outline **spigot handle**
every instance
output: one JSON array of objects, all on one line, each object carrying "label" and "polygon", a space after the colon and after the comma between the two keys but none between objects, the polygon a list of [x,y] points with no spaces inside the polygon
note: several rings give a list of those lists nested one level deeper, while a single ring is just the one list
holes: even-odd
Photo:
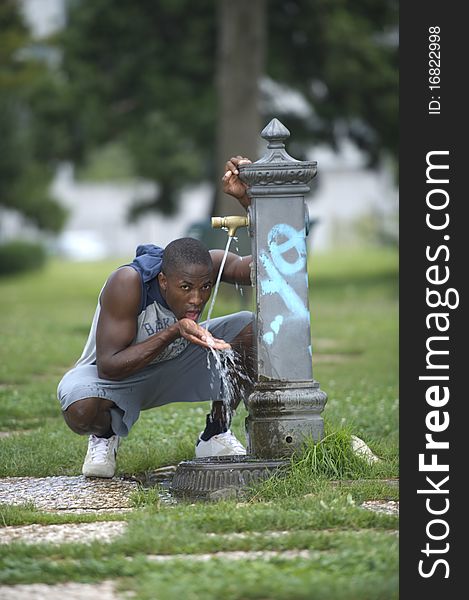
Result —
[{"label": "spigot handle", "polygon": [[211,220],[211,224],[212,228],[220,229],[224,227],[224,218],[222,217],[212,217]]}]

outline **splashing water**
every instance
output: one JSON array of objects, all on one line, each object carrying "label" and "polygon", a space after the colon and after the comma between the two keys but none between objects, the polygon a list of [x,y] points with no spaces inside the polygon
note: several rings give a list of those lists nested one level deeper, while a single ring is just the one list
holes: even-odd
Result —
[{"label": "splashing water", "polygon": [[226,260],[230,245],[233,237],[229,235],[225,249],[223,258],[220,267],[217,277],[216,283],[211,303],[209,309],[205,327],[207,331],[211,316],[217,295],[222,273]]},{"label": "splashing water", "polygon": [[223,402],[224,414],[227,423],[230,423],[232,417],[234,412],[234,406],[237,394],[241,393],[243,387],[249,387],[254,383],[248,374],[239,354],[235,349],[215,350],[211,348],[207,355],[207,369],[212,370],[212,360],[213,358],[214,368],[219,372],[221,383],[220,398]]}]

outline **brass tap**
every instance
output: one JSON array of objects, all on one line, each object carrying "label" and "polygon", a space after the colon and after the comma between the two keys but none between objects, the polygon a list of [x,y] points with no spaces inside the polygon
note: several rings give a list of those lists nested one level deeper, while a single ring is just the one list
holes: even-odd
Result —
[{"label": "brass tap", "polygon": [[211,222],[212,228],[223,228],[228,230],[229,237],[234,237],[238,228],[241,227],[249,227],[249,216],[245,216],[237,216],[215,217],[211,217]]}]

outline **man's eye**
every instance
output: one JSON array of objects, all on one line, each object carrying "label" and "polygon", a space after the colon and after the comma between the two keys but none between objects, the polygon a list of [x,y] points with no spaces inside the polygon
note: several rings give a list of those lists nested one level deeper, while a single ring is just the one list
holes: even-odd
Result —
[{"label": "man's eye", "polygon": [[188,285],[181,285],[181,289],[185,290],[186,291],[190,289]]},{"label": "man's eye", "polygon": [[203,286],[203,289],[211,289],[212,285],[213,284],[207,284]]}]

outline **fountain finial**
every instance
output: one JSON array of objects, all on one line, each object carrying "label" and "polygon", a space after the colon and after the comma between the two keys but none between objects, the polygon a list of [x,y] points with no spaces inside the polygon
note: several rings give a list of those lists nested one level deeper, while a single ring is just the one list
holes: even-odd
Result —
[{"label": "fountain finial", "polygon": [[261,132],[261,137],[268,142],[268,148],[285,148],[285,142],[290,136],[290,132],[277,118],[273,118]]}]

